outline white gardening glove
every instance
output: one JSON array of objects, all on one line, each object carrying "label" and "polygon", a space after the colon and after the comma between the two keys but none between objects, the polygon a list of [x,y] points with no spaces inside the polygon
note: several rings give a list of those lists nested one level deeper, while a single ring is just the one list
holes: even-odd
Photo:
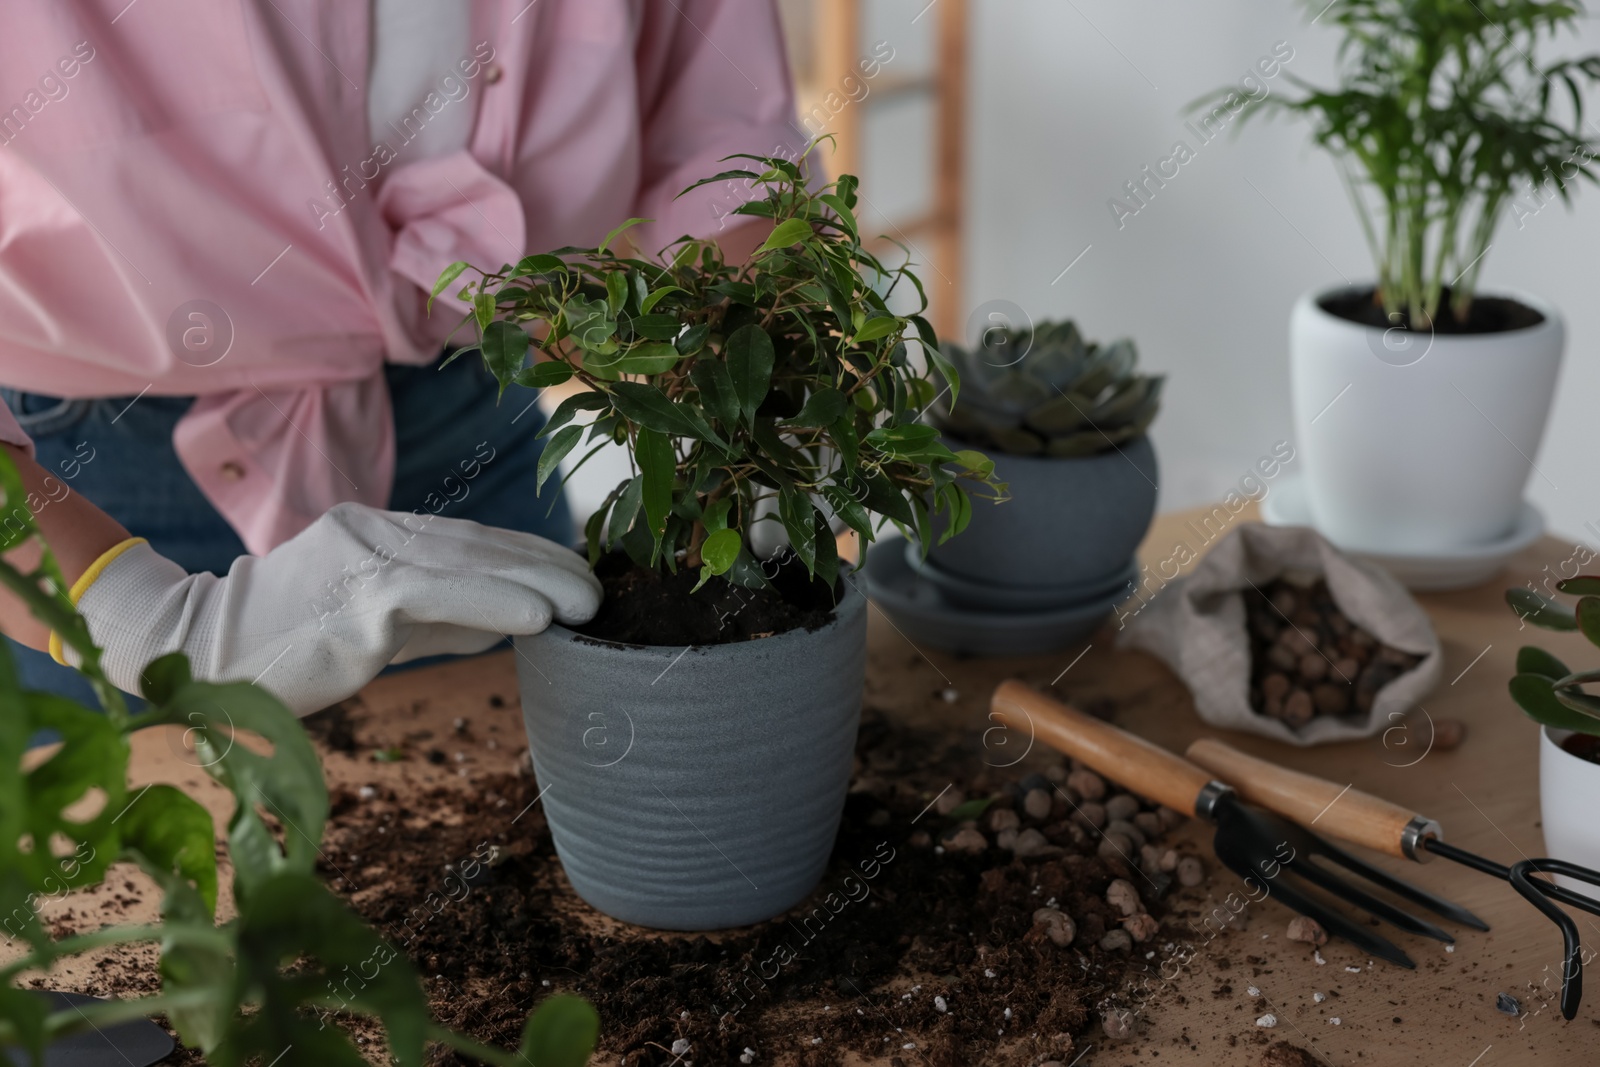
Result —
[{"label": "white gardening glove", "polygon": [[[240,557],[225,577],[188,573],[138,539],[107,552],[76,584],[72,593],[96,643],[104,649],[103,666],[113,684],[137,693],[142,669],[163,653],[186,652],[195,678],[210,681],[257,681],[303,716],[352,695],[389,664],[438,654],[469,654],[487,650],[505,635],[537,634],[553,621],[576,625],[594,617],[602,590],[581,556],[544,538],[449,518],[385,511],[347,502],[336,506],[297,536],[263,557]],[[60,660],[59,638],[52,638],[52,650]]]}]

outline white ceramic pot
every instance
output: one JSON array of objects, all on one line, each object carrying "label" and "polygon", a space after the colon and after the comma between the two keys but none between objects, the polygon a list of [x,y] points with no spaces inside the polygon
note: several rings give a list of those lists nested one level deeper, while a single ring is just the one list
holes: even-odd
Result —
[{"label": "white ceramic pot", "polygon": [[[1542,726],[1540,749],[1540,793],[1542,826],[1547,856],[1600,870],[1600,829],[1594,814],[1600,810],[1600,765],[1567,753],[1559,744],[1570,733]],[[1558,876],[1558,883],[1600,900],[1600,888]]]},{"label": "white ceramic pot", "polygon": [[1428,553],[1491,543],[1513,532],[1547,418],[1564,345],[1564,324],[1558,312],[1546,303],[1519,293],[1500,294],[1537,310],[1544,320],[1524,329],[1477,335],[1426,334],[1364,326],[1326,312],[1319,302],[1349,291],[1337,289],[1306,294],[1294,305],[1290,326],[1291,379],[1297,446],[1303,466],[1310,516],[1316,528],[1341,548],[1358,551]]}]

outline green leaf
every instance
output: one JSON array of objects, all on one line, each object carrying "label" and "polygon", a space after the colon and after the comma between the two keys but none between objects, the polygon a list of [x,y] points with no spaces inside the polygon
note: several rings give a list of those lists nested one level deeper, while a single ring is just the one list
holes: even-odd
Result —
[{"label": "green leaf", "polygon": [[633,477],[625,484],[611,513],[608,534],[608,541],[618,541],[626,534],[639,510],[641,504],[643,481],[642,477]]},{"label": "green leaf", "polygon": [[581,411],[602,411],[610,408],[612,404],[611,398],[605,394],[593,391],[586,391],[573,394],[563,399],[539,433],[536,438],[546,438],[568,423]]},{"label": "green leaf", "polygon": [[415,972],[402,953],[385,942],[308,872],[283,872],[261,882],[236,921],[237,955],[241,991],[256,991],[267,1006],[234,1022],[218,1051],[206,1059],[219,1067],[243,1063],[253,1055],[264,1065],[292,1046],[296,1064],[364,1064],[339,1031],[301,1007],[332,992],[352,1010],[373,1013],[383,1022],[387,1051],[401,1067],[422,1067],[429,1008]]},{"label": "green leaf", "polygon": [[537,464],[535,489],[538,494],[551,474],[558,470],[560,461],[575,447],[584,433],[585,427],[577,425],[562,428],[545,442]]},{"label": "green leaf", "polygon": [[947,817],[949,821],[957,823],[969,820],[977,820],[993,804],[996,798],[992,797],[970,799],[957,806]]},{"label": "green leaf", "polygon": [[559,360],[547,360],[518,371],[513,380],[517,385],[540,389],[557,387],[571,380],[575,372],[569,364]]},{"label": "green leaf", "polygon": [[752,420],[768,392],[775,361],[775,351],[770,337],[758,326],[751,324],[739,328],[728,337],[725,347],[726,364],[743,417],[747,423]]},{"label": "green leaf", "polygon": [[559,272],[566,273],[568,269],[566,263],[558,256],[547,254],[526,256],[520,260],[512,272],[512,277]]},{"label": "green leaf", "polygon": [[544,1000],[525,1025],[519,1057],[532,1067],[586,1067],[593,1054],[599,1035],[599,1018],[594,1008],[582,998],[566,995],[556,995]]},{"label": "green leaf", "polygon": [[431,307],[434,300],[443,292],[468,268],[469,264],[463,261],[455,261],[444,268],[431,290],[426,306],[427,311],[431,314]]},{"label": "green leaf", "polygon": [[972,472],[981,478],[987,479],[993,474],[995,467],[994,461],[980,452],[973,450],[957,450],[955,454],[956,460],[967,470]]},{"label": "green leaf", "polygon": [[630,320],[629,325],[636,337],[652,340],[670,342],[675,341],[683,329],[683,325],[675,316],[663,314],[642,314]]},{"label": "green leaf", "polygon": [[727,366],[719,361],[701,359],[696,361],[690,369],[691,380],[699,392],[701,403],[706,411],[714,418],[732,427],[739,422],[740,404]]},{"label": "green leaf", "polygon": [[1592,645],[1600,646],[1600,597],[1584,596],[1577,603],[1574,614],[1579,629]]},{"label": "green leaf", "polygon": [[1556,585],[1557,590],[1566,594],[1582,596],[1600,596],[1600,576],[1579,575],[1574,577],[1558,581]]},{"label": "green leaf", "polygon": [[668,285],[651,292],[640,304],[641,314],[650,314],[656,305],[666,297],[674,293],[682,293],[686,291],[675,285]]},{"label": "green leaf", "polygon": [[189,796],[171,785],[155,784],[143,790],[120,814],[119,823],[123,846],[135,853],[148,873],[177,877],[192,885],[205,905],[208,916],[215,911],[218,887],[214,826],[209,810]]},{"label": "green leaf", "polygon": [[937,443],[940,435],[937,428],[922,424],[904,424],[890,427],[880,427],[870,432],[865,439],[867,444],[891,456],[914,458],[928,454],[930,448]]},{"label": "green leaf", "polygon": [[635,444],[635,458],[641,473],[641,500],[650,534],[658,540],[664,530],[671,506],[674,488],[676,460],[669,437],[664,433],[642,426],[638,429]]},{"label": "green leaf", "polygon": [[870,514],[843,486],[834,484],[823,487],[823,495],[834,512],[853,530],[866,539],[870,540],[872,535]]},{"label": "green leaf", "polygon": [[1525,646],[1519,650],[1516,660],[1516,674],[1537,674],[1554,680],[1562,678],[1571,673],[1566,665],[1545,650],[1532,646]]},{"label": "green leaf", "polygon": [[742,538],[739,531],[731,529],[720,529],[708,535],[701,547],[703,567],[713,575],[725,574],[733,564],[742,545]]},{"label": "green leaf", "polygon": [[615,409],[631,422],[658,432],[677,437],[689,437],[707,441],[719,447],[726,447],[726,443],[704,420],[696,410],[685,404],[674,403],[655,386],[637,382],[618,382],[610,387],[610,395]]},{"label": "green leaf", "polygon": [[808,241],[815,236],[811,223],[804,219],[792,218],[778,224],[764,243],[754,252],[757,256],[773,249],[785,248],[803,241]]},{"label": "green leaf", "polygon": [[605,301],[595,300],[579,295],[567,301],[562,311],[566,332],[580,347],[592,352],[604,350],[609,342],[613,342],[617,324]]},{"label": "green leaf", "polygon": [[808,496],[793,486],[784,486],[779,492],[779,516],[788,535],[790,546],[810,574],[815,572],[817,557],[816,521],[813,517],[814,508]]},{"label": "green leaf", "polygon": [[607,306],[610,314],[614,317],[621,311],[626,301],[628,288],[626,276],[619,272],[613,272],[605,276],[605,282],[607,293]]},{"label": "green leaf", "polygon": [[799,412],[791,419],[785,421],[787,425],[802,427],[826,427],[836,421],[846,410],[848,403],[843,393],[836,389],[829,387],[812,392]]},{"label": "green leaf", "polygon": [[598,247],[598,251],[603,253],[617,236],[635,226],[652,220],[644,218],[633,217],[628,219],[609,232]]},{"label": "green leaf", "polygon": [[502,395],[505,389],[516,380],[517,375],[524,367],[529,346],[529,335],[522,327],[503,320],[490,323],[485,329],[481,346],[486,365],[499,383],[499,391]]},{"label": "green leaf", "polygon": [[891,316],[883,316],[866,320],[862,326],[856,331],[854,339],[857,344],[863,344],[896,334],[903,330],[905,324],[904,320]]},{"label": "green leaf", "polygon": [[1575,631],[1578,625],[1573,610],[1541,594],[1523,587],[1507,589],[1505,595],[1507,602],[1523,621],[1542,628],[1559,631]]},{"label": "green leaf", "polygon": [[480,292],[473,295],[472,300],[475,317],[480,330],[487,330],[494,318],[497,311],[496,302],[492,293]]},{"label": "green leaf", "polygon": [[1539,723],[1553,728],[1583,733],[1600,734],[1600,718],[1570,707],[1561,701],[1552,685],[1552,680],[1542,675],[1532,674],[1517,674],[1510,680],[1508,687],[1512,698],[1530,718]]},{"label": "green leaf", "polygon": [[686,356],[695,354],[704,346],[710,334],[710,326],[704,323],[699,323],[686,330],[675,339],[674,345],[681,354]]},{"label": "green leaf", "polygon": [[[238,798],[228,829],[229,855],[235,869],[235,896],[244,906],[255,888],[284,871],[311,872],[320,854],[319,846],[328,811],[328,796],[317,755],[298,719],[267,691],[246,683],[191,682],[177,688],[161,706],[135,719],[135,728],[166,724],[184,728],[204,769]],[[270,755],[259,754],[239,734],[256,734],[271,745]],[[284,826],[281,848],[259,812],[264,811]]]}]

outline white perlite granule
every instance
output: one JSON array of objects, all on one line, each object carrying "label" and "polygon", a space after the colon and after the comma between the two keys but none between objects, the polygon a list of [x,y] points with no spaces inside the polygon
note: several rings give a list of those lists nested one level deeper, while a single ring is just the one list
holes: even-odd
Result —
[{"label": "white perlite granule", "polygon": [[1278,1021],[1275,1015],[1271,1013],[1267,1013],[1260,1017],[1255,1022],[1256,1026],[1264,1028],[1271,1028],[1276,1027]]}]

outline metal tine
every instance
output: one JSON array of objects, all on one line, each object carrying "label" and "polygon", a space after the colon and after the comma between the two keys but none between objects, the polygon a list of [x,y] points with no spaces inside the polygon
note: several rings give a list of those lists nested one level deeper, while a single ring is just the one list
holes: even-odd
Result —
[{"label": "metal tine", "polygon": [[1356,873],[1380,888],[1385,889],[1450,920],[1475,929],[1489,929],[1490,925],[1460,905],[1434,894],[1388,872],[1354,856],[1325,838],[1314,836],[1317,846],[1317,853]]},{"label": "metal tine", "polygon": [[1317,845],[1316,854],[1322,855],[1380,887],[1401,897],[1422,905],[1452,921],[1483,931],[1491,929],[1488,924],[1469,910],[1446,899],[1437,896],[1366,862],[1336,846],[1319,836],[1314,836]]},{"label": "metal tine", "polygon": [[1424,935],[1448,943],[1454,943],[1454,938],[1440,927],[1368,893],[1344,878],[1324,868],[1309,857],[1297,859],[1285,868],[1347,902],[1408,932]]},{"label": "metal tine", "polygon": [[1543,889],[1544,879],[1529,878],[1529,872],[1558,873],[1592,884],[1600,884],[1600,873],[1565,861],[1546,858],[1521,860],[1509,869],[1509,880],[1512,886],[1560,928],[1564,944],[1564,961],[1560,1006],[1564,1017],[1569,1020],[1575,1017],[1582,998],[1582,959],[1577,926],[1569,916],[1548,899]]},{"label": "metal tine", "polygon": [[[1268,897],[1275,897],[1286,906],[1317,921],[1331,934],[1345,939],[1363,951],[1409,969],[1415,969],[1415,963],[1402,949],[1384,937],[1354,922],[1339,912],[1304,894],[1298,889],[1279,880],[1274,880]],[[1250,877],[1256,874],[1246,866],[1243,870],[1224,857],[1224,862],[1240,876]]]},{"label": "metal tine", "polygon": [[[1430,852],[1443,856],[1472,869],[1509,882],[1511,870],[1504,865],[1447,844],[1435,838],[1429,838],[1423,846]],[[1544,879],[1533,879],[1529,882],[1547,898],[1596,915],[1600,915],[1600,901]],[[1577,868],[1583,874],[1570,876],[1600,887],[1600,873],[1588,868]],[[1531,861],[1535,864],[1559,862],[1541,858]]]}]

